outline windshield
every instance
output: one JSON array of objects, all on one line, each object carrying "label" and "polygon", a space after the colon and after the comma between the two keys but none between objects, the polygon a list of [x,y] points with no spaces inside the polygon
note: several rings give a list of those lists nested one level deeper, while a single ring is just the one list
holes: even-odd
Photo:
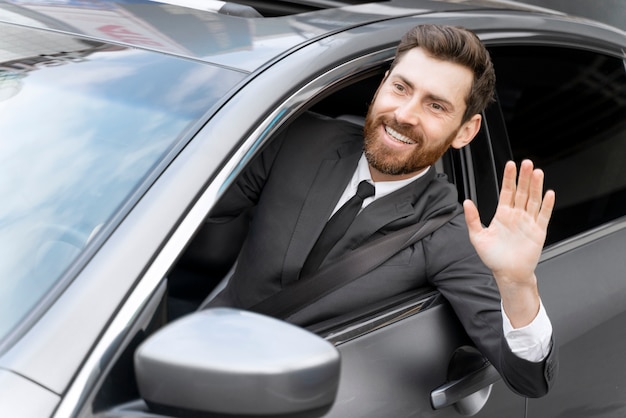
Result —
[{"label": "windshield", "polygon": [[57,282],[89,242],[114,216],[154,171],[161,160],[180,143],[187,128],[210,110],[224,94],[243,78],[243,74],[165,55],[80,40],[56,34],[0,25],[0,229],[0,341],[25,317]]}]

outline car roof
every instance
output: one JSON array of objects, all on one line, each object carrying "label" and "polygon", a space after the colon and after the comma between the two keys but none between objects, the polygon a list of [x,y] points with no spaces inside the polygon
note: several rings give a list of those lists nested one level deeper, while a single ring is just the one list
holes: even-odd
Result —
[{"label": "car roof", "polygon": [[219,13],[219,7],[225,3],[211,0],[135,0],[60,2],[56,0],[41,0],[30,2],[0,0],[0,21],[45,30],[64,33],[97,41],[156,51],[248,72],[253,72],[292,50],[329,35],[366,24],[398,17],[450,11],[499,9],[549,12],[543,9],[509,1],[489,0],[402,0],[357,4],[323,0],[294,2],[273,2],[272,11],[262,11],[253,17],[257,10],[243,9],[242,16],[233,15],[233,7]]}]

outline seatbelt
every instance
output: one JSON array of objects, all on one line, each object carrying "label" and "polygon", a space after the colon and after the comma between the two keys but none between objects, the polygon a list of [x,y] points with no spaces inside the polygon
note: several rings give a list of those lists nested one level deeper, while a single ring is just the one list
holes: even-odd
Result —
[{"label": "seatbelt", "polygon": [[249,308],[250,310],[278,318],[286,318],[298,311],[371,271],[382,264],[394,255],[430,234],[460,213],[456,210],[451,212],[428,219],[393,232],[369,242],[354,250],[335,262],[320,269],[313,275],[290,284],[277,293]]}]

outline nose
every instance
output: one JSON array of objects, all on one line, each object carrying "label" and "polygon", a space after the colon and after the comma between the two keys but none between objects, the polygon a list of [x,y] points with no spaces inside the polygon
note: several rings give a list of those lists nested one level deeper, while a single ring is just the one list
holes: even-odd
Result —
[{"label": "nose", "polygon": [[401,124],[413,125],[417,125],[419,122],[419,114],[418,107],[412,101],[408,100],[399,105],[395,110],[394,113],[397,122]]}]

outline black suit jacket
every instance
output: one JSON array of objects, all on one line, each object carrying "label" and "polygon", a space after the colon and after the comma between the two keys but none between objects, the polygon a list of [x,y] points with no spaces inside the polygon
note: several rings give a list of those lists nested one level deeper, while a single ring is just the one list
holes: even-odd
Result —
[{"label": "black suit jacket", "polygon": [[[306,113],[279,136],[249,168],[211,213],[211,221],[218,222],[234,217],[249,207],[255,207],[249,233],[238,260],[235,272],[228,285],[209,305],[249,308],[298,279],[301,267],[355,170],[362,151],[362,132],[359,126]],[[503,335],[499,293],[491,273],[481,261],[470,243],[464,218],[461,214],[438,230],[411,247],[400,252],[376,269],[290,317],[291,322],[306,325],[340,315],[413,289],[431,285],[436,287],[449,302],[472,340],[499,371],[511,388],[527,396],[540,396],[546,393],[553,380],[556,358],[554,348],[547,360],[536,364],[520,359],[511,352]],[[458,209],[457,191],[442,174],[437,174],[432,167],[425,176],[367,206],[357,217],[345,235],[328,255],[322,265],[329,263],[367,241],[421,220]]]}]

